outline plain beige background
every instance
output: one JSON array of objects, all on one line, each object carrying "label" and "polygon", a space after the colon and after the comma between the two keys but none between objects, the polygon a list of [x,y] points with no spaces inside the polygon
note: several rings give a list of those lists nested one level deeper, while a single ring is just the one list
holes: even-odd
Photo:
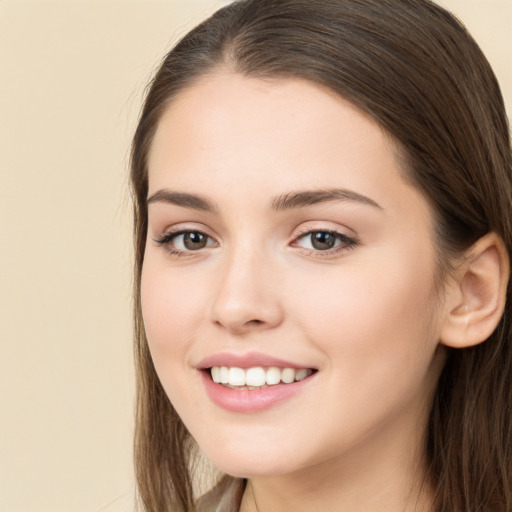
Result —
[{"label": "plain beige background", "polygon": [[[132,512],[134,487],[131,454],[133,391],[130,306],[130,208],[127,190],[127,153],[145,84],[158,61],[176,38],[215,8],[228,2],[210,0],[132,1],[44,1],[0,0],[0,361],[0,512]],[[510,113],[512,107],[512,0],[443,0],[465,22],[487,54],[501,82]]]}]

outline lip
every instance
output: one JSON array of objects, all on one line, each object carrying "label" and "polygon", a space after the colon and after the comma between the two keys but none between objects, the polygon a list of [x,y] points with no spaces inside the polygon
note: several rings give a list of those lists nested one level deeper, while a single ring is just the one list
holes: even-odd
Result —
[{"label": "lip", "polygon": [[209,370],[201,370],[199,373],[207,394],[211,401],[218,406],[228,411],[247,414],[260,412],[271,408],[291,398],[304,391],[311,384],[318,372],[316,372],[302,380],[288,384],[278,384],[259,389],[252,390],[244,389],[232,389],[216,383],[211,379]]},{"label": "lip", "polygon": [[273,357],[262,353],[252,352],[242,354],[226,353],[218,353],[201,360],[196,366],[197,369],[202,370],[216,366],[238,367],[245,369],[258,366],[265,367],[293,368],[294,369],[309,368],[316,369],[312,367]]}]

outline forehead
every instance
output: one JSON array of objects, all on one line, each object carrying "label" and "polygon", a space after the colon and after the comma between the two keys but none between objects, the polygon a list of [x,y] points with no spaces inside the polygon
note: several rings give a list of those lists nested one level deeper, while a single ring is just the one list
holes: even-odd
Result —
[{"label": "forehead", "polygon": [[[252,136],[268,134],[268,139],[279,134],[281,139],[287,135],[309,137],[306,128],[321,128],[326,136],[329,126],[335,127],[344,121],[353,123],[356,118],[378,137],[389,143],[391,139],[370,116],[364,113],[350,102],[331,90],[313,82],[299,78],[260,79],[247,77],[228,71],[219,71],[202,77],[190,86],[181,91],[171,102],[161,117],[157,131],[168,138],[179,122],[181,131],[190,130],[194,136],[207,135],[211,138],[216,134],[221,138],[226,131]],[[215,128],[208,134],[208,128]]]},{"label": "forehead", "polygon": [[293,189],[330,188],[349,188],[367,196],[380,195],[379,205],[387,202],[384,197],[392,184],[406,186],[402,176],[400,152],[390,136],[382,129],[378,123],[351,103],[330,90],[308,81],[296,78],[265,80],[245,77],[238,74],[223,71],[202,77],[199,81],[182,91],[171,103],[160,119],[149,156],[149,194],[166,187],[202,193],[230,190],[240,193],[252,193],[257,189],[271,196]]}]

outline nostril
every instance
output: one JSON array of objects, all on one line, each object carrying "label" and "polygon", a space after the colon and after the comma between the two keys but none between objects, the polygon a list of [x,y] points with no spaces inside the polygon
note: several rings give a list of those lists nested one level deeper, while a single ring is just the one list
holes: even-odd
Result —
[{"label": "nostril", "polygon": [[247,322],[248,327],[249,326],[256,326],[260,325],[264,323],[262,320],[256,319],[254,319]]}]

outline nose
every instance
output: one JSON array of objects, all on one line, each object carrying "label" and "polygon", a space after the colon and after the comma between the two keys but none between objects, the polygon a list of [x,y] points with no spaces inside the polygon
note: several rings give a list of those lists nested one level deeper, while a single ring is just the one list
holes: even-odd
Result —
[{"label": "nose", "polygon": [[268,259],[249,250],[245,251],[241,250],[226,259],[223,263],[218,276],[217,286],[211,310],[211,319],[217,326],[222,327],[233,334],[241,335],[256,331],[261,331],[277,327],[283,320],[283,311],[278,284],[277,274],[269,263]]}]

